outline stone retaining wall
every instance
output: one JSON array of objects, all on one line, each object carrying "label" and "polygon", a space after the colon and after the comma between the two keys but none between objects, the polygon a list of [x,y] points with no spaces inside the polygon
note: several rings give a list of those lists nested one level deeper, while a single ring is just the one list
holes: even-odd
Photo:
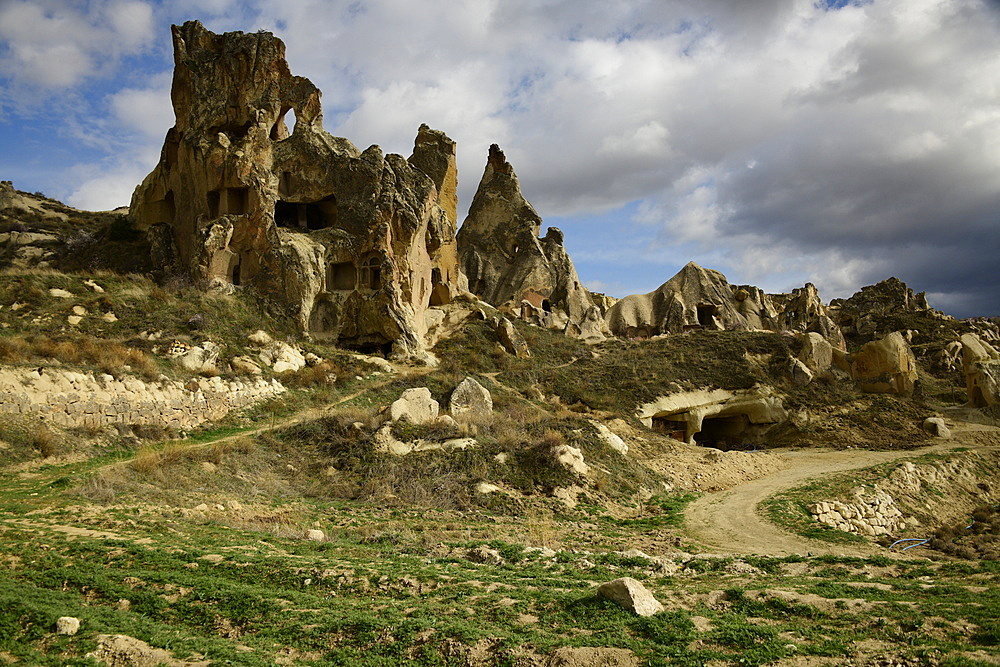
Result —
[{"label": "stone retaining wall", "polygon": [[267,381],[262,379],[225,381],[218,377],[192,379],[186,384],[161,376],[160,381],[148,383],[129,375],[117,379],[110,375],[85,373],[53,368],[25,369],[8,368],[0,370],[0,414],[31,415],[60,426],[99,427],[117,424],[149,424],[184,430],[193,428],[207,421],[219,419],[231,411],[246,407],[285,391],[284,386],[276,380]]},{"label": "stone retaining wall", "polygon": [[902,513],[896,505],[892,496],[878,488],[867,495],[863,490],[855,490],[854,502],[844,502],[836,501],[815,503],[808,508],[818,522],[844,531],[867,536],[877,536],[896,533],[906,526]]}]

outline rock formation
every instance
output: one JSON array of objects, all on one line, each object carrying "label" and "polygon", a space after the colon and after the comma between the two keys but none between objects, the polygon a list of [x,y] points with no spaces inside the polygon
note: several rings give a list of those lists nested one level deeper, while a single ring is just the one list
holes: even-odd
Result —
[{"label": "rock formation", "polygon": [[916,293],[898,278],[891,277],[874,285],[866,286],[847,299],[833,299],[830,304],[831,315],[845,334],[855,334],[865,337],[877,335],[877,318],[906,313],[918,313],[939,319],[945,319],[949,316],[930,308],[924,292]]},{"label": "rock formation", "polygon": [[[425,313],[430,306],[446,303],[462,288],[455,243],[457,181],[454,141],[424,125],[419,129],[412,157],[384,155],[377,145],[361,151],[346,139],[333,137],[323,130],[319,90],[307,79],[290,74],[281,40],[266,32],[214,34],[195,21],[172,27],[175,67],[171,94],[176,120],[165,139],[159,163],[135,191],[130,209],[135,222],[154,240],[154,260],[162,269],[186,273],[197,279],[250,288],[296,320],[305,331],[352,348],[390,350],[399,358],[424,355]],[[296,121],[291,133],[285,121],[291,111]]]},{"label": "rock formation", "polygon": [[966,386],[969,405],[973,407],[985,407],[1000,404],[1000,353],[991,345],[974,334],[966,334],[961,337],[963,369],[966,380]]},{"label": "rock formation", "polygon": [[852,376],[863,391],[871,393],[891,393],[908,396],[913,393],[918,377],[914,355],[900,332],[894,332],[880,340],[867,343],[857,352],[849,357]]},{"label": "rock formation", "polygon": [[758,288],[750,285],[736,286],[730,284],[722,273],[689,262],[673,277],[652,293],[628,296],[616,302],[607,311],[606,320],[611,332],[616,335],[631,338],[643,338],[668,333],[679,333],[694,329],[735,330],[787,330],[819,333],[834,347],[844,350],[845,344],[839,329],[827,313],[814,286],[809,284],[788,294],[766,294]]},{"label": "rock formation", "polygon": [[[466,218],[457,236],[459,258],[471,290],[483,300],[533,323],[548,327],[565,328],[567,324],[576,324],[567,333],[580,336],[580,325],[594,306],[587,291],[582,287],[573,264],[563,244],[563,233],[552,226],[543,238],[538,238],[542,220],[522,194],[516,174],[496,144],[490,147],[485,171]],[[591,325],[586,331],[590,338],[596,337]],[[596,314],[589,319],[600,323],[600,316]]]}]

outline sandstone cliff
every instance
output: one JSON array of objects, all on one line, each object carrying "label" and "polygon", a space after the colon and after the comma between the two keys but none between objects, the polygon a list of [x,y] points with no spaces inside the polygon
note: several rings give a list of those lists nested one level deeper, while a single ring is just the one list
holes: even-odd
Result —
[{"label": "sandstone cliff", "polygon": [[460,263],[473,293],[497,307],[517,314],[524,319],[543,326],[564,329],[572,335],[594,338],[602,337],[598,310],[588,318],[588,311],[595,307],[586,290],[582,287],[574,266],[564,246],[563,232],[556,228],[549,228],[544,238],[539,238],[542,219],[523,195],[515,171],[496,144],[490,148],[486,167],[468,214],[457,236]]},{"label": "sandstone cliff", "polygon": [[[175,70],[171,94],[176,120],[164,142],[160,162],[135,191],[130,208],[134,220],[154,241],[154,259],[163,269],[188,273],[197,279],[252,289],[298,321],[303,330],[352,348],[391,350],[397,357],[420,357],[425,353],[426,309],[447,302],[461,289],[455,242],[456,206],[455,144],[442,133],[421,126],[410,160],[394,154],[384,155],[377,145],[361,151],[346,139],[333,137],[323,129],[320,91],[307,79],[290,74],[281,40],[266,32],[214,34],[194,20],[173,28]],[[293,112],[296,122],[291,133],[285,120]]]}]

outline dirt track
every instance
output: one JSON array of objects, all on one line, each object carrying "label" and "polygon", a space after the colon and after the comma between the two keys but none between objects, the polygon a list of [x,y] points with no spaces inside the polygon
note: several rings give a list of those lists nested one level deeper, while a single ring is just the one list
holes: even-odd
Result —
[{"label": "dirt track", "polygon": [[705,547],[707,551],[718,553],[748,553],[781,556],[796,554],[827,554],[863,556],[876,554],[891,555],[885,548],[874,544],[832,544],[799,536],[783,530],[758,514],[758,503],[776,493],[802,485],[808,480],[825,474],[864,468],[929,452],[942,451],[981,444],[963,435],[991,428],[968,424],[956,429],[954,438],[921,449],[905,451],[829,450],[806,449],[781,452],[789,466],[766,476],[726,490],[705,495],[689,505],[685,513],[685,526],[689,537]]}]

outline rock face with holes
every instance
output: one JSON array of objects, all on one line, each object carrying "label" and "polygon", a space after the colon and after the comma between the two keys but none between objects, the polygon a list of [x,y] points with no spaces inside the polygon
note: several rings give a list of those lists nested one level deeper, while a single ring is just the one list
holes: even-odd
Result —
[{"label": "rock face with holes", "polygon": [[[460,261],[472,292],[499,308],[538,325],[565,330],[572,323],[567,333],[576,334],[594,305],[586,289],[582,287],[574,266],[564,246],[563,232],[556,228],[549,228],[545,236],[539,239],[542,219],[522,194],[517,176],[501,149],[495,144],[490,147],[486,168],[465,220],[457,236]],[[588,336],[594,337],[593,327],[589,327]]]},{"label": "rock face with holes", "polygon": [[891,277],[881,282],[864,287],[848,299],[834,299],[830,305],[831,315],[838,323],[844,333],[853,334],[868,338],[878,335],[878,320],[883,317],[905,313],[921,314],[939,319],[952,319],[930,307],[924,292],[916,293],[898,278]]},{"label": "rock face with holes", "polygon": [[[353,348],[387,350],[404,359],[425,354],[426,312],[430,306],[447,303],[462,290],[455,239],[457,178],[454,142],[442,133],[421,125],[410,158],[383,153],[377,145],[361,151],[346,139],[333,137],[323,129],[319,90],[307,79],[290,74],[282,41],[267,32],[214,34],[193,20],[172,28],[175,66],[171,93],[176,123],[167,133],[159,163],[134,192],[130,210],[134,220],[153,240],[155,262],[164,270],[188,273],[197,279],[250,288],[296,319],[307,332]],[[295,114],[294,130],[289,131],[290,112]]]}]

